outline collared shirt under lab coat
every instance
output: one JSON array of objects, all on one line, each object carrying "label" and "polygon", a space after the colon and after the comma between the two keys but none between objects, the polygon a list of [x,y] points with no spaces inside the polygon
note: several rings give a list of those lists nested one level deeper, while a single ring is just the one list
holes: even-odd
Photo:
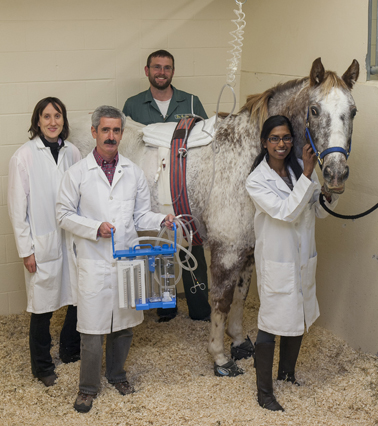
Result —
[{"label": "collared shirt under lab coat", "polygon": [[150,89],[147,90],[127,99],[123,108],[123,112],[126,116],[130,116],[135,121],[147,125],[155,123],[172,122],[178,122],[184,117],[192,112],[192,96],[193,98],[193,110],[194,114],[198,115],[205,119],[208,118],[206,113],[198,97],[177,89],[171,85],[173,92],[169,105],[166,117],[163,117],[161,112],[153,97]]},{"label": "collared shirt under lab coat", "polygon": [[[260,299],[260,308],[258,318],[258,329],[277,335],[292,336],[303,335],[305,323],[308,330],[319,315],[319,310],[316,294],[315,278],[317,259],[315,240],[315,216],[326,218],[327,214],[318,201],[321,188],[315,170],[312,175],[312,181],[302,174],[297,182],[292,172],[291,177],[294,187],[292,191],[283,180],[268,164],[265,158],[254,171],[247,177],[246,187],[256,207],[254,226],[256,241],[255,254],[258,290]],[[327,204],[331,209],[336,206],[338,197],[333,194],[331,203]]]},{"label": "collared shirt under lab coat", "polygon": [[110,238],[97,238],[97,232],[102,222],[109,222],[115,226],[115,250],[126,250],[137,236],[137,230],[159,229],[164,215],[151,212],[150,195],[146,179],[141,169],[128,159],[120,155],[111,187],[107,178],[91,152],[89,155],[66,172],[62,180],[57,202],[57,219],[62,228],[72,232],[76,246],[78,270],[77,302],[78,310],[78,331],[87,334],[106,334],[138,325],[143,321],[143,312],[132,309],[119,308],[118,284],[116,262],[112,255],[112,243]]},{"label": "collared shirt under lab coat", "polygon": [[10,161],[9,168],[8,197],[8,209],[14,232],[18,253],[21,258],[27,257],[34,253],[38,270],[34,273],[29,273],[24,267],[27,296],[27,312],[38,313],[52,312],[66,305],[72,304],[71,281],[76,279],[76,275],[73,260],[72,246],[68,243],[70,236],[60,229],[57,224],[55,210],[56,198],[62,176],[70,166],[80,160],[81,156],[77,148],[69,142],[65,141],[64,146],[60,149],[57,164],[54,159],[49,148],[44,145],[40,138],[36,137],[23,145],[15,152]]}]

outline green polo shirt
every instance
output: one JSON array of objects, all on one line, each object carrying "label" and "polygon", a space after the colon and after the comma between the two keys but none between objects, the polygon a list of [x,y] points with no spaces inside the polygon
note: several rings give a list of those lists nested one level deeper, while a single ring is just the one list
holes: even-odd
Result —
[{"label": "green polo shirt", "polygon": [[[163,117],[151,93],[150,89],[147,90],[127,99],[123,108],[123,112],[126,116],[130,116],[135,121],[145,125],[162,122],[177,122],[186,115],[191,113],[191,99],[192,95],[186,92],[179,90],[172,86],[173,94],[169,106],[166,118]],[[207,115],[198,97],[193,95],[193,109],[194,113],[206,119]]]}]

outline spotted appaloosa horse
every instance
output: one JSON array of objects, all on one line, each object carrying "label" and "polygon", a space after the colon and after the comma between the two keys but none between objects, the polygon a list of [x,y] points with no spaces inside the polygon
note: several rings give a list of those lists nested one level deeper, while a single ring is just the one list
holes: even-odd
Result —
[{"label": "spotted appaloosa horse", "polygon": [[[359,75],[359,64],[355,59],[341,78],[333,72],[325,71],[320,58],[313,62],[309,77],[290,81],[276,86],[261,94],[251,95],[239,113],[221,121],[215,136],[220,151],[215,155],[210,145],[189,150],[187,160],[187,186],[192,212],[201,222],[200,233],[211,252],[211,329],[208,349],[215,362],[215,374],[234,376],[241,373],[235,362],[228,359],[224,352],[224,336],[226,320],[228,319],[227,333],[233,341],[231,354],[236,355],[236,359],[252,355],[253,345],[243,337],[242,319],[244,302],[248,292],[254,261],[254,247],[255,241],[253,224],[254,206],[245,188],[245,182],[254,160],[260,149],[260,128],[268,116],[279,114],[287,116],[292,122],[294,130],[294,145],[297,156],[301,158],[302,148],[306,142],[305,134],[306,122],[317,150],[322,151],[330,147],[343,147],[347,152],[351,142],[353,120],[357,109],[350,91]],[[154,178],[157,167],[157,149],[144,146],[140,129],[126,127],[120,152],[142,167],[149,183],[153,210],[158,211],[158,196]],[[325,157],[323,167],[324,185],[329,192],[343,193],[348,173],[345,154],[334,151]],[[86,138],[74,133],[71,140],[86,154],[94,145],[83,147]],[[209,196],[214,171],[215,181]],[[88,139],[89,135],[89,126],[85,131]]]}]

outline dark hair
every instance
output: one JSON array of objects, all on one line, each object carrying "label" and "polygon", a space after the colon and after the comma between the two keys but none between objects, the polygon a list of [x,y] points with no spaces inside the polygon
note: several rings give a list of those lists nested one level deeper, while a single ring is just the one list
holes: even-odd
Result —
[{"label": "dark hair", "polygon": [[31,125],[28,131],[31,134],[30,139],[33,139],[37,136],[43,136],[43,135],[38,124],[40,118],[45,108],[51,103],[55,110],[62,114],[64,123],[62,131],[59,136],[62,140],[66,140],[69,134],[69,125],[67,117],[67,113],[65,105],[58,98],[54,97],[46,97],[38,102],[35,107],[32,116],[31,121]]},{"label": "dark hair", "polygon": [[172,54],[165,50],[157,50],[149,55],[147,59],[147,67],[150,67],[151,59],[157,57],[167,57],[171,59],[172,61],[172,66],[174,70],[174,58]]},{"label": "dark hair", "polygon": [[[264,143],[266,143],[270,133],[275,127],[282,126],[287,126],[293,138],[294,137],[294,133],[292,125],[289,119],[285,116],[280,115],[276,115],[270,117],[264,122],[260,137],[261,145],[261,150],[254,162],[252,167],[252,171],[260,164],[264,157],[268,156],[268,152],[267,148],[264,148]],[[293,147],[285,159],[284,162],[287,173],[289,166],[295,174],[297,181],[301,175],[303,171],[295,155],[295,151]],[[290,176],[289,172],[287,176]]]}]

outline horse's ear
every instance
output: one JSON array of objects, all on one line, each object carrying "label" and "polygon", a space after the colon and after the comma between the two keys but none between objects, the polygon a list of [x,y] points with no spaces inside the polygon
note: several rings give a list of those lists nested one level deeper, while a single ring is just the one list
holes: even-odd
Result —
[{"label": "horse's ear", "polygon": [[345,73],[343,74],[342,79],[346,84],[350,91],[353,87],[358,78],[359,74],[359,65],[358,61],[354,59],[352,63]]},{"label": "horse's ear", "polygon": [[310,85],[313,86],[318,85],[322,82],[324,78],[325,70],[320,57],[313,62],[312,67],[310,73]]}]

